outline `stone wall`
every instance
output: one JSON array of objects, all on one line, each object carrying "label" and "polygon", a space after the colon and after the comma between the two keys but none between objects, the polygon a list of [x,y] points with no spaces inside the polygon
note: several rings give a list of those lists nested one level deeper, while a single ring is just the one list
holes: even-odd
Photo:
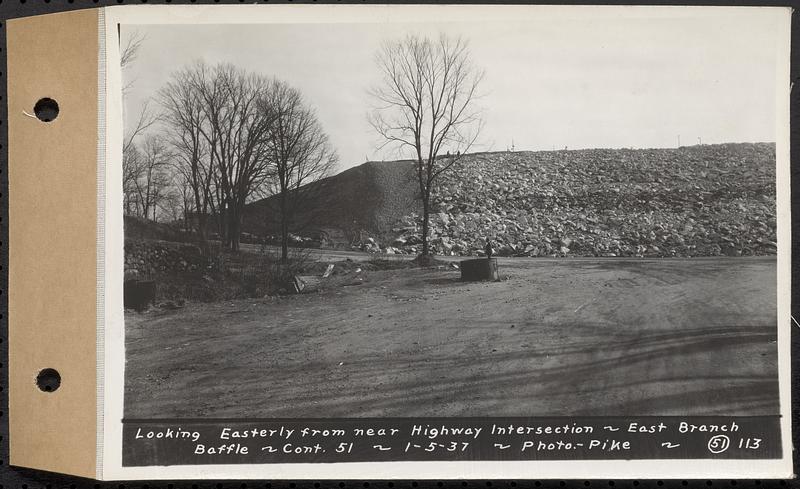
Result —
[{"label": "stone wall", "polygon": [[133,239],[125,239],[125,279],[150,279],[161,274],[190,273],[202,273],[212,268],[214,264],[212,260],[202,255],[199,247],[192,244]]}]

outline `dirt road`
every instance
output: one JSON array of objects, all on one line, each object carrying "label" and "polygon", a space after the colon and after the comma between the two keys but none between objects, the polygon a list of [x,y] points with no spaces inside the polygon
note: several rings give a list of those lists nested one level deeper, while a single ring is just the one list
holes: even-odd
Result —
[{"label": "dirt road", "polygon": [[[290,248],[290,257],[292,253],[299,253],[306,254],[317,260],[328,261],[339,261],[347,259],[360,262],[368,261],[375,258],[390,260],[413,260],[417,255],[401,254],[369,253],[359,251],[322,248]],[[240,250],[260,254],[265,251],[275,256],[280,256],[281,248],[277,246],[247,244],[241,243]],[[449,259],[455,261],[465,259],[461,257],[444,257],[444,259]]]},{"label": "dirt road", "polygon": [[189,305],[180,310],[127,314],[126,416],[131,418],[168,417],[292,417],[437,416],[777,414],[776,265],[774,257],[763,258],[618,260],[502,260],[500,273],[509,277],[500,283],[462,283],[456,270],[414,269],[372,272],[366,284],[283,298]]}]

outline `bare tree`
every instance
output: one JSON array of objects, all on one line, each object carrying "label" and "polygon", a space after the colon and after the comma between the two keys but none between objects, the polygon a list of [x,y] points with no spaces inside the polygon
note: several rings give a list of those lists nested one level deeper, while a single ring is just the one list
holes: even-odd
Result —
[{"label": "bare tree", "polygon": [[170,184],[169,168],[171,155],[163,141],[155,136],[151,136],[146,139],[140,152],[138,177],[134,183],[136,191],[136,199],[139,216],[154,221],[158,220],[158,209],[165,198]]},{"label": "bare tree", "polygon": [[214,168],[211,162],[209,145],[203,135],[202,127],[208,123],[199,86],[198,73],[206,69],[202,65],[174,72],[170,81],[159,91],[158,100],[163,110],[163,119],[168,140],[174,151],[174,171],[182,176],[179,180],[184,204],[184,218],[187,224],[194,223],[203,253],[208,253],[208,219],[213,207]]},{"label": "bare tree", "polygon": [[401,150],[412,150],[423,208],[422,221],[422,256],[429,256],[428,238],[432,188],[437,177],[457,164],[475,143],[482,126],[481,111],[476,102],[478,95],[477,90],[485,72],[472,65],[467,42],[460,38],[454,39],[441,35],[435,40],[411,35],[402,40],[384,43],[375,58],[382,76],[381,84],[370,91],[377,105],[370,115],[370,123],[384,141],[381,147],[394,144]]},{"label": "bare tree", "polygon": [[166,118],[173,143],[181,155],[182,165],[195,194],[195,205],[199,216],[205,216],[206,209],[216,216],[224,243],[230,250],[238,250],[243,208],[269,175],[268,146],[267,134],[275,118],[268,105],[262,103],[273,83],[265,77],[247,72],[227,63],[210,67],[200,62],[174,74],[170,83],[161,91],[160,99],[167,112]]},{"label": "bare tree", "polygon": [[123,203],[125,215],[132,216],[140,216],[141,213],[139,205],[137,184],[143,173],[143,165],[142,156],[139,150],[132,144],[125,146],[123,153]]},{"label": "bare tree", "polygon": [[244,71],[230,64],[210,66],[198,62],[174,73],[169,81],[159,92],[158,101],[163,110],[162,120],[173,154],[173,171],[182,174],[183,194],[191,197],[191,204],[184,200],[193,210],[192,221],[196,221],[201,243],[206,244],[210,216],[214,216],[223,242],[230,250],[238,250],[245,205],[266,193],[275,194],[281,204],[275,213],[282,230],[284,260],[288,259],[288,235],[298,209],[311,191],[307,184],[326,176],[337,159],[312,110],[306,107],[299,92],[282,82]]},{"label": "bare tree", "polygon": [[289,232],[296,223],[297,214],[302,210],[302,203],[313,200],[310,194],[321,191],[322,185],[308,185],[329,176],[339,159],[320,124],[314,111],[306,105],[300,92],[283,82],[274,81],[268,96],[260,101],[264,111],[273,113],[275,118],[267,134],[272,175],[271,186],[278,202],[277,210],[274,214],[279,223],[281,239],[281,261],[285,263],[288,259]]},{"label": "bare tree", "polygon": [[171,156],[163,142],[155,136],[149,136],[140,147],[133,145],[128,147],[127,162],[123,167],[123,173],[124,205],[126,214],[153,220],[158,220],[158,211],[169,191],[171,184],[171,178],[169,170],[169,161]]},{"label": "bare tree", "polygon": [[[143,167],[142,154],[136,146],[136,141],[152,126],[157,122],[157,116],[150,111],[146,102],[141,109],[137,120],[133,127],[127,128],[123,140],[123,158],[122,162],[123,172],[124,209],[125,215],[137,215],[141,217],[147,217],[141,215],[140,201],[137,186],[142,177]],[[126,43],[121,50],[121,65],[123,69],[128,66],[136,59],[138,52],[144,41],[144,35],[137,31],[129,36]],[[123,97],[133,85],[133,81],[129,81],[123,89]]]},{"label": "bare tree", "polygon": [[201,126],[201,133],[208,144],[212,163],[219,170],[215,172],[217,195],[217,214],[223,223],[227,246],[232,250],[238,250],[243,209],[256,189],[262,185],[269,174],[269,162],[266,157],[268,142],[266,137],[276,117],[269,105],[261,103],[271,88],[271,81],[262,76],[246,72],[229,64],[220,64],[205,72],[199,88],[208,124]]}]

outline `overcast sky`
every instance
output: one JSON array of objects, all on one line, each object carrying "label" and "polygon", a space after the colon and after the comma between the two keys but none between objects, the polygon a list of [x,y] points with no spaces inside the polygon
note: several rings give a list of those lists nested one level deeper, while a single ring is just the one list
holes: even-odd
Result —
[{"label": "overcast sky", "polygon": [[143,103],[167,82],[172,72],[199,58],[210,64],[224,61],[281,79],[300,89],[313,107],[341,158],[340,170],[368,160],[397,159],[396,151],[376,149],[379,141],[365,118],[370,106],[366,90],[379,79],[373,56],[384,39],[402,38],[408,32],[436,36],[440,31],[469,39],[473,62],[486,71],[480,103],[485,109],[485,126],[478,150],[504,150],[513,143],[518,151],[561,148],[676,147],[679,135],[681,144],[754,141],[774,141],[776,136],[776,71],[778,67],[776,26],[779,18],[767,9],[735,9],[713,19],[666,15],[626,17],[546,16],[526,21],[429,23],[157,25],[122,25],[122,44],[136,30],[146,36],[136,61],[122,72],[125,82],[134,82],[125,99],[126,125],[135,119]]}]

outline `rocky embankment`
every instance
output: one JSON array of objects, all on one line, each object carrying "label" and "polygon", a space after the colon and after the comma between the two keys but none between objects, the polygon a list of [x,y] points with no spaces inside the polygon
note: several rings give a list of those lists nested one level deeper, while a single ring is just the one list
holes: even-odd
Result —
[{"label": "rocky embankment", "polygon": [[[451,172],[442,176],[435,190],[430,234],[433,253],[449,255],[481,255],[487,236],[495,242],[498,254],[502,256],[637,256],[667,257],[765,255],[776,254],[775,145],[770,143],[691,146],[674,149],[629,150],[625,149],[536,152],[501,152],[469,155]],[[421,250],[420,221],[418,214],[404,216],[395,226],[396,238],[390,243],[366,242],[364,249],[386,253],[417,253]]]},{"label": "rocky embankment", "polygon": [[203,272],[215,266],[214,261],[203,255],[199,247],[193,244],[139,239],[125,239],[125,279],[149,279],[157,275],[166,273]]}]

